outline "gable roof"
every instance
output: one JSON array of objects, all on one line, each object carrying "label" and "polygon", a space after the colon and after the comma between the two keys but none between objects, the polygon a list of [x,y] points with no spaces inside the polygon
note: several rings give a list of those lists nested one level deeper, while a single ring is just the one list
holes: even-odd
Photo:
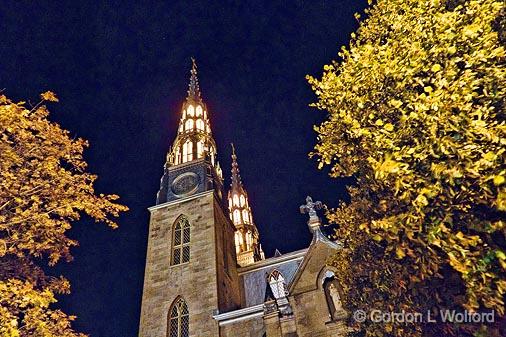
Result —
[{"label": "gable roof", "polygon": [[342,247],[340,243],[329,240],[321,231],[319,227],[314,229],[312,241],[303,260],[299,265],[293,277],[289,283],[288,288],[289,294],[292,295],[310,290],[316,289],[317,285],[316,280],[320,272],[325,266],[328,258],[334,254]]}]

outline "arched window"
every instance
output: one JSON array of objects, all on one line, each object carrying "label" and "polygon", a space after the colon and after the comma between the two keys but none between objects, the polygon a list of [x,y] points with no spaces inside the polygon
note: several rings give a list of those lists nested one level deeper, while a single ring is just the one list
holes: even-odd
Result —
[{"label": "arched window", "polygon": [[204,149],[204,145],[202,141],[198,141],[197,144],[197,158],[201,158],[203,157]]},{"label": "arched window", "polygon": [[237,195],[235,193],[233,196],[233,202],[235,206],[239,206],[239,199]]},{"label": "arched window", "polygon": [[201,106],[199,104],[196,109],[196,116],[198,117],[202,115],[202,111],[203,111]]},{"label": "arched window", "polygon": [[240,202],[242,208],[245,204],[245,199],[244,195],[241,195],[240,198]]},{"label": "arched window", "polygon": [[247,210],[243,210],[242,213],[242,215],[244,223],[248,224],[250,222],[249,219],[249,215]]},{"label": "arched window", "polygon": [[204,123],[202,119],[197,119],[196,124],[197,130],[202,131],[206,130],[204,128]]},{"label": "arched window", "polygon": [[252,245],[252,235],[251,231],[248,231],[246,234],[246,242],[247,250],[250,250]]},{"label": "arched window", "polygon": [[283,297],[284,297],[288,294],[287,289],[284,278],[280,272],[276,270],[275,270],[269,275],[268,280],[269,284],[273,294],[276,299]]},{"label": "arched window", "polygon": [[241,220],[240,219],[240,211],[238,210],[234,210],[234,215],[233,213],[234,217],[233,215],[234,219],[234,223],[236,224],[239,224]]},{"label": "arched window", "polygon": [[193,130],[194,126],[194,122],[193,119],[187,119],[185,123],[185,129],[186,131],[190,131]]},{"label": "arched window", "polygon": [[232,200],[233,199],[229,198],[229,208],[232,208]]},{"label": "arched window", "polygon": [[335,278],[334,272],[326,270],[323,281],[323,288],[325,295],[326,300],[328,307],[331,320],[336,320],[343,315],[343,310],[340,293],[340,288],[338,282]]},{"label": "arched window", "polygon": [[174,265],[178,265],[184,263],[189,262],[190,256],[190,224],[187,218],[182,216],[177,219],[173,229],[172,261],[171,264]]},{"label": "arched window", "polygon": [[241,235],[239,232],[235,232],[235,239],[236,253],[239,253],[240,251],[241,245],[240,240],[241,242],[240,238],[240,234]]},{"label": "arched window", "polygon": [[189,105],[187,110],[188,116],[194,116],[194,111],[195,111],[193,106],[191,105]]},{"label": "arched window", "polygon": [[183,163],[186,162],[193,160],[193,145],[192,141],[188,140],[184,143],[183,148],[183,156],[182,161]]},{"label": "arched window", "polygon": [[180,158],[180,149],[178,146],[176,149],[175,159],[175,163],[176,165],[181,163]]},{"label": "arched window", "polygon": [[189,337],[189,312],[188,307],[185,301],[180,297],[178,297],[171,306],[168,317],[168,326],[167,337]]}]

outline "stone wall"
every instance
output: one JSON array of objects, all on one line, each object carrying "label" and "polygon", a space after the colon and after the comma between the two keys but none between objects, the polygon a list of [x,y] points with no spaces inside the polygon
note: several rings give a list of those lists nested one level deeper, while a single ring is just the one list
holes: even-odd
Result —
[{"label": "stone wall", "polygon": [[220,327],[220,337],[263,337],[266,330],[265,331],[264,321],[262,317],[250,318],[252,319],[245,320],[230,324]]},{"label": "stone wall", "polygon": [[[178,296],[182,296],[188,305],[190,314],[190,337],[218,337],[218,324],[211,318],[213,311],[218,305],[216,259],[215,225],[215,197],[212,191],[185,201],[176,201],[160,208],[152,209],[151,214],[142,304],[139,337],[165,337],[167,332],[167,319],[170,306]],[[182,214],[186,215],[191,225],[190,262],[180,265],[170,266],[170,258],[172,235],[172,227],[176,219]]]}]

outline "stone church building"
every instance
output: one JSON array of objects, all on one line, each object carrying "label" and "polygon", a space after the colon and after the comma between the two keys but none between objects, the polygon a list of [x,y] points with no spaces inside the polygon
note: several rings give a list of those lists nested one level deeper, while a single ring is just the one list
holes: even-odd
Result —
[{"label": "stone church building", "polygon": [[187,98],[183,104],[177,135],[168,153],[156,205],[150,207],[150,221],[139,337],[289,337],[344,336],[346,331],[344,320],[346,316],[340,301],[340,288],[335,279],[333,269],[325,265],[325,260],[339,249],[339,245],[322,234],[320,220],[315,211],[322,206],[308,197],[305,205],[301,206],[301,212],[309,215],[308,227],[314,236],[308,248],[285,254],[276,253],[274,257],[265,258],[260,242],[260,235],[254,221],[246,190],[241,180],[235,149],[232,148],[231,186],[225,195],[223,174],[216,157],[217,151],[209,120],[209,112],[201,97],[195,62],[193,62]]}]

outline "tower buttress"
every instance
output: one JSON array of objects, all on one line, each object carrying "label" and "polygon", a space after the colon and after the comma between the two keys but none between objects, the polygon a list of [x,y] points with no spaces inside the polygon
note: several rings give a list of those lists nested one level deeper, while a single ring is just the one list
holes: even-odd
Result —
[{"label": "tower buttress", "polygon": [[264,253],[261,247],[259,239],[259,232],[253,220],[251,206],[250,208],[248,195],[242,183],[234,145],[232,143],[232,152],[231,187],[228,193],[228,204],[230,217],[236,227],[235,236],[235,244],[238,263],[241,266],[245,266],[260,260],[265,259]]}]

